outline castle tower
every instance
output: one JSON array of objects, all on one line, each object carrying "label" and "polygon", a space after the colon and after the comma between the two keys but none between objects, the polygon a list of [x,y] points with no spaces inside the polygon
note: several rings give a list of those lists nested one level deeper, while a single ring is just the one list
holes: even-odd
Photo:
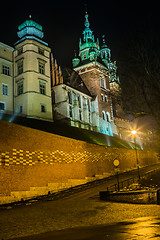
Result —
[{"label": "castle tower", "polygon": [[18,33],[19,40],[15,43],[14,60],[14,111],[19,112],[24,116],[42,119],[49,120],[53,119],[52,118],[51,93],[50,60],[50,51],[51,51],[46,42],[42,41],[44,35],[42,30],[42,26],[33,21],[30,16],[30,19],[22,23],[18,28]]},{"label": "castle tower", "polygon": [[[95,38],[91,30],[87,12],[86,11],[85,18],[85,29],[83,32],[83,39],[80,39],[79,46],[79,62],[77,56],[73,61],[73,65],[75,72],[76,70],[85,83],[91,94],[98,97],[99,117],[99,131],[109,135],[113,135],[113,131],[116,135],[117,134],[113,119],[113,112],[111,95],[110,86],[110,82],[112,69],[114,65],[111,61],[111,55],[110,50],[107,46],[105,42],[105,38],[103,36],[103,42],[102,47],[100,47],[99,40],[95,41]],[[113,79],[112,77],[112,81],[114,81]]]}]

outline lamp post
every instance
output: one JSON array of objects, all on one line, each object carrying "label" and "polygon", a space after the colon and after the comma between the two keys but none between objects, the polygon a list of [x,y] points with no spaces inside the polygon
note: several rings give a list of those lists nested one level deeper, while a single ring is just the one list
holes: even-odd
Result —
[{"label": "lamp post", "polygon": [[117,174],[117,185],[118,193],[120,189],[119,184],[119,180],[118,169],[119,171],[118,167],[120,163],[118,159],[114,159],[114,162],[113,163],[116,168]]},{"label": "lamp post", "polygon": [[140,175],[139,164],[137,151],[136,142],[136,132],[137,134],[136,130],[132,130],[132,134],[134,135],[134,140],[136,155],[137,166],[138,174],[138,178],[140,181]]}]

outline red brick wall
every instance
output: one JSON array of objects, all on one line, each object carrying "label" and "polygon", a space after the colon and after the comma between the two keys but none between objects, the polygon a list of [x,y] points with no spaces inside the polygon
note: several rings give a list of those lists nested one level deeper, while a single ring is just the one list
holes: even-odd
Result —
[{"label": "red brick wall", "polygon": [[[66,182],[71,178],[82,179],[86,177],[91,177],[97,174],[102,174],[105,172],[114,172],[113,159],[118,158],[120,162],[120,170],[124,171],[129,169],[136,168],[136,159],[135,150],[120,149],[107,147],[91,144],[85,142],[67,138],[37,130],[2,121],[0,121],[0,183],[0,194],[8,194],[12,191],[21,190],[29,190],[30,187],[39,186],[45,186],[49,183],[60,182]],[[158,162],[157,153],[148,151],[138,151],[140,166],[144,166]]]}]

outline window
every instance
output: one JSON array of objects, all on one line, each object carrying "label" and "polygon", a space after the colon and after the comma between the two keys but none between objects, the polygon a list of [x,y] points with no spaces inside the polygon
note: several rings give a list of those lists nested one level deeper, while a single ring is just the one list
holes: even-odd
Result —
[{"label": "window", "polygon": [[108,112],[107,111],[106,116],[107,122],[110,122],[110,113]]},{"label": "window", "polygon": [[2,84],[2,95],[6,95],[7,97],[8,93],[8,85],[4,84]]},{"label": "window", "polygon": [[82,120],[82,112],[83,111],[79,110],[79,118],[81,122]]},{"label": "window", "polygon": [[100,87],[102,88],[106,88],[105,83],[105,81],[102,77],[100,80]]},{"label": "window", "polygon": [[88,109],[89,113],[91,109],[90,106],[90,100],[88,99],[87,98]]},{"label": "window", "polygon": [[78,98],[79,108],[81,108],[81,97],[79,95]]},{"label": "window", "polygon": [[23,52],[23,47],[22,47],[18,49],[18,55],[22,54]]},{"label": "window", "polygon": [[45,64],[43,62],[39,62],[39,73],[44,74],[45,74]]},{"label": "window", "polygon": [[46,106],[42,104],[41,105],[41,112],[45,113],[46,111]]},{"label": "window", "polygon": [[10,76],[10,67],[6,65],[2,65],[2,74]]},{"label": "window", "polygon": [[40,87],[40,93],[44,95],[46,95],[46,83],[42,82],[41,81],[39,85]]},{"label": "window", "polygon": [[73,107],[69,106],[69,116],[71,119],[73,115],[72,112],[72,108]]},{"label": "window", "polygon": [[105,95],[101,94],[101,101],[104,101],[104,96]]},{"label": "window", "polygon": [[0,111],[4,111],[5,109],[5,103],[4,102],[0,102]]},{"label": "window", "polygon": [[105,102],[108,102],[108,98],[106,94],[105,97]]},{"label": "window", "polygon": [[69,104],[72,104],[72,95],[71,91],[68,91],[68,100]]},{"label": "window", "polygon": [[23,94],[23,81],[19,82],[17,84],[17,95],[19,95]]},{"label": "window", "polygon": [[22,60],[18,62],[17,65],[17,73],[18,75],[23,73],[23,61]]},{"label": "window", "polygon": [[104,121],[105,119],[105,113],[106,112],[102,111],[102,117]]},{"label": "window", "polygon": [[38,52],[39,54],[44,55],[44,50],[42,48],[38,48]]},{"label": "window", "polygon": [[23,106],[21,104],[19,107],[19,113],[22,113],[23,111]]}]

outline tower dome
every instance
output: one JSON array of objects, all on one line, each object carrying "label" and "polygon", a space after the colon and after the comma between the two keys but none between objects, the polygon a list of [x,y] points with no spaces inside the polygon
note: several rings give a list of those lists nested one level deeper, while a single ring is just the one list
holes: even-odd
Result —
[{"label": "tower dome", "polygon": [[20,39],[16,44],[26,39],[34,39],[38,41],[44,43],[42,44],[49,45],[41,40],[44,36],[44,34],[42,30],[42,26],[31,19],[31,15],[30,15],[28,20],[24,21],[23,23],[18,26],[18,30],[17,34]]}]

